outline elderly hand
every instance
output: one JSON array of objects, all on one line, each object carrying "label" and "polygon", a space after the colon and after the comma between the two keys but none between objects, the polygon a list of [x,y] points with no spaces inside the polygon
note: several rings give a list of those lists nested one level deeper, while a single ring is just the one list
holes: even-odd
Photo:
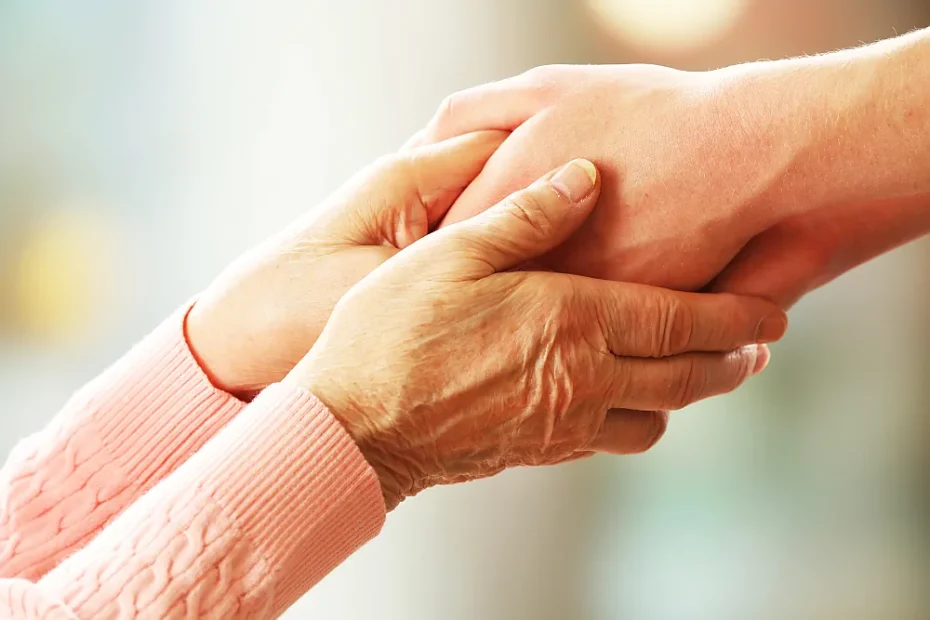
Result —
[{"label": "elderly hand", "polygon": [[763,344],[780,338],[787,324],[782,310],[760,299],[686,293],[542,271],[510,271],[561,244],[582,224],[594,206],[598,192],[595,169],[588,162],[576,160],[477,217],[433,233],[386,262],[343,296],[313,349],[285,380],[311,390],[343,424],[379,475],[388,508],[429,486],[483,478],[511,466],[556,463],[598,451],[622,454],[646,451],[664,433],[666,411],[733,389],[764,366],[769,356]]},{"label": "elderly hand", "polygon": [[232,393],[249,394],[283,378],[313,345],[339,298],[353,285],[394,254],[424,236],[436,224],[506,136],[505,132],[489,131],[466,135],[385,158],[360,172],[318,208],[237,260],[203,293],[188,316],[187,329],[189,344],[217,386]]}]

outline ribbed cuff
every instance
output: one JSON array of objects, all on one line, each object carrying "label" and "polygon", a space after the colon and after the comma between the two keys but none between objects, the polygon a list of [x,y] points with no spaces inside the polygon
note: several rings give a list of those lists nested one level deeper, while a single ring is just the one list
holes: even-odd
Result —
[{"label": "ribbed cuff", "polygon": [[292,386],[277,384],[268,388],[213,441],[195,457],[198,471],[205,472],[199,482],[236,522],[245,536],[252,540],[274,571],[276,611],[280,613],[323,577],[379,532],[385,519],[385,506],[378,478],[346,431],[321,402],[308,392]]},{"label": "ribbed cuff", "polygon": [[245,403],[214,387],[193,356],[185,338],[184,322],[191,307],[191,302],[179,310],[98,379],[88,386],[83,394],[94,411],[93,420],[100,434],[104,447],[123,468],[127,476],[145,488],[149,488],[175,469],[193,454],[245,407]]}]

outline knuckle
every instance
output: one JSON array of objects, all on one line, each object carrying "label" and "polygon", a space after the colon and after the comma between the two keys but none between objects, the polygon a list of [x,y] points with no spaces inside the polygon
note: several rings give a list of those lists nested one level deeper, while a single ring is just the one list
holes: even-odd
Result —
[{"label": "knuckle", "polygon": [[515,84],[519,84],[524,95],[536,108],[542,108],[554,102],[562,94],[566,91],[565,84],[571,70],[571,66],[561,65],[541,65],[528,70],[518,76]]},{"label": "knuckle", "polygon": [[454,119],[459,107],[461,96],[461,92],[456,92],[444,98],[441,102],[435,117],[435,124],[441,126],[450,122]]},{"label": "knuckle", "polygon": [[373,164],[373,168],[379,177],[398,178],[405,178],[411,171],[417,156],[415,150],[403,153],[394,153],[378,157]]},{"label": "knuckle", "polygon": [[670,404],[672,409],[677,410],[682,409],[702,398],[706,390],[707,382],[707,374],[704,368],[700,365],[696,359],[691,358],[687,360],[676,388],[673,392],[673,397]]},{"label": "knuckle", "polygon": [[615,372],[608,375],[606,381],[606,401],[618,401],[635,398],[642,396],[643,391],[638,382],[634,381],[632,373],[625,367],[623,372]]},{"label": "knuckle", "polygon": [[538,87],[545,88],[554,85],[571,68],[565,65],[553,64],[535,66],[522,74],[523,79],[533,85]]},{"label": "knuckle", "polygon": [[659,339],[656,347],[658,356],[662,357],[679,354],[688,350],[693,339],[695,324],[694,310],[686,303],[676,297],[668,297],[660,300],[659,324],[657,332]]},{"label": "knuckle", "polygon": [[600,389],[599,393],[604,402],[629,402],[642,397],[644,390],[644,385],[642,381],[638,381],[636,374],[637,364],[628,358],[616,358],[611,354],[604,360],[599,362],[597,369],[591,373],[592,380]]},{"label": "knuckle", "polygon": [[544,200],[536,192],[527,190],[517,193],[505,200],[506,210],[510,217],[515,218],[521,226],[532,228],[534,235],[543,238],[548,238],[554,231],[555,225],[545,207]]},{"label": "knuckle", "polygon": [[552,80],[556,65],[541,65],[532,68],[526,71],[522,75],[528,82],[535,83],[546,82]]}]

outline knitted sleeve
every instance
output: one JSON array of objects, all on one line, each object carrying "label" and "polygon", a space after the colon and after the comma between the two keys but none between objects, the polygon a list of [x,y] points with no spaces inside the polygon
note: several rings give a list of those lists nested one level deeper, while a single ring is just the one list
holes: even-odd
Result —
[{"label": "knitted sleeve", "polygon": [[18,443],[0,473],[0,577],[38,580],[61,561],[93,538],[112,518],[187,459],[244,407],[242,402],[213,387],[192,356],[184,335],[184,322],[190,305],[181,309],[99,377],[79,391],[44,430]]},{"label": "knitted sleeve", "polygon": [[272,618],[280,614],[308,589],[380,530],[385,512],[379,481],[348,434],[315,396],[297,388],[277,384],[269,388],[190,459],[132,505],[95,538],[36,583],[18,579],[0,580],[0,618],[104,619],[109,618]]}]

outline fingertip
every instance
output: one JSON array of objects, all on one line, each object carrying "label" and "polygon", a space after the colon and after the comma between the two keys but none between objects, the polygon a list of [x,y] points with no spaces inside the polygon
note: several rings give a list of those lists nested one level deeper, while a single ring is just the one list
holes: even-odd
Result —
[{"label": "fingertip", "polygon": [[474,136],[474,140],[485,142],[499,146],[501,144],[510,136],[511,132],[506,130],[491,129],[474,132],[466,135]]},{"label": "fingertip", "polygon": [[596,197],[596,170],[593,182],[589,167],[572,160],[547,177],[537,180],[528,186],[511,194],[490,208],[470,220],[466,227],[459,229],[459,234],[476,239],[483,236],[484,264],[492,266],[495,271],[507,270],[538,258],[558,247],[576,231],[589,216]]},{"label": "fingertip", "polygon": [[761,344],[775,342],[781,339],[787,331],[788,323],[787,313],[779,309],[764,317],[758,324],[756,328],[756,332],[755,341]]},{"label": "fingertip", "polygon": [[754,366],[751,372],[751,375],[756,375],[762,372],[769,364],[771,357],[771,353],[768,347],[764,344],[756,345],[757,348]]},{"label": "fingertip", "polygon": [[695,350],[718,351],[726,351],[749,345],[776,342],[784,336],[788,327],[787,314],[775,304],[765,299],[728,293],[685,293],[686,298],[694,302],[695,316],[699,321],[699,328],[695,329],[697,344]]},{"label": "fingertip", "polygon": [[461,148],[465,153],[464,157],[474,158],[482,161],[482,166],[510,136],[510,132],[501,130],[483,130],[463,135],[458,138],[451,138],[440,144],[450,143],[450,145],[459,146],[453,144],[460,139]]},{"label": "fingertip", "polygon": [[574,159],[551,173],[549,180],[550,185],[561,195],[573,203],[581,202],[593,194],[598,185],[599,177],[597,169],[592,162],[585,159]]},{"label": "fingertip", "polygon": [[[452,137],[438,142],[426,144],[418,148],[424,159],[438,162],[441,172],[446,176],[455,176],[454,185],[461,186],[461,178],[474,179],[484,166],[489,158],[493,155],[510,134],[506,131],[496,130],[483,130]],[[457,167],[466,170],[466,174],[453,175],[452,168]]]},{"label": "fingertip", "polygon": [[669,417],[669,413],[666,411],[654,411],[656,412],[651,412],[654,424],[654,429],[652,437],[645,445],[642,452],[648,451],[658,443],[666,433],[668,427]]},{"label": "fingertip", "polygon": [[434,150],[472,150],[483,151],[487,153],[486,157],[490,156],[510,135],[509,131],[490,129],[471,132],[436,141],[428,140],[429,135],[427,131],[420,132],[419,143],[415,148]]},{"label": "fingertip", "polygon": [[449,153],[454,153],[461,157],[475,158],[479,157],[485,160],[508,138],[511,132],[500,130],[483,130],[462,134],[439,141],[429,140],[429,134],[425,129],[412,137],[405,147],[409,146],[408,150],[414,151],[411,155],[427,159],[444,156]]},{"label": "fingertip", "polygon": [[572,163],[579,166],[585,170],[591,180],[592,184],[596,184],[598,180],[598,171],[596,166],[590,161],[586,159],[580,158],[573,161]]},{"label": "fingertip", "polygon": [[669,417],[667,411],[645,411],[629,409],[608,409],[601,429],[591,446],[596,452],[618,455],[640,454],[647,451],[657,444],[664,435],[667,429]]}]

